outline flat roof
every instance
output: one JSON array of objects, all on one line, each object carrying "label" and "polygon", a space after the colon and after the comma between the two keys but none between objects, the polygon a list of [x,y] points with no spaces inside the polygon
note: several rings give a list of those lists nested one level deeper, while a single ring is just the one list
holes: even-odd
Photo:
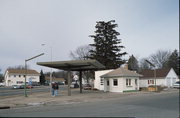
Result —
[{"label": "flat roof", "polygon": [[54,61],[50,62],[52,61],[48,62],[37,62],[37,65],[45,66],[47,67],[59,69],[63,70],[78,71],[94,70],[98,70],[105,69],[105,66],[101,64],[101,63],[96,60],[71,60],[69,61]]}]

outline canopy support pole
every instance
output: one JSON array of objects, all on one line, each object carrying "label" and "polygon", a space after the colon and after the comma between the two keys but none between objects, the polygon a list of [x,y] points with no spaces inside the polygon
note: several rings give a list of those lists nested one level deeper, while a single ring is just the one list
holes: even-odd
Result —
[{"label": "canopy support pole", "polygon": [[68,96],[71,96],[71,89],[70,86],[71,82],[70,78],[71,80],[70,75],[70,71],[69,69],[67,73],[68,75],[67,74],[68,80]]},{"label": "canopy support pole", "polygon": [[80,93],[82,93],[82,71],[79,71],[79,75],[80,85]]}]

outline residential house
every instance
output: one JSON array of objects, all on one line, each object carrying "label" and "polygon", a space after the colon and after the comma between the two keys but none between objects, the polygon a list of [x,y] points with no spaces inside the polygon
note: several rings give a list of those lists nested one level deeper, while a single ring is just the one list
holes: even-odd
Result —
[{"label": "residential house", "polygon": [[142,87],[147,87],[151,85],[155,85],[156,84],[157,86],[161,86],[172,87],[175,82],[178,81],[178,77],[173,68],[169,69],[171,68],[167,69],[163,69],[149,70],[145,69],[147,70],[141,70],[143,71],[139,73],[143,75],[144,76],[140,77],[139,86]]},{"label": "residential house", "polygon": [[24,83],[25,83],[25,75],[27,75],[26,77],[26,81],[27,83],[32,82],[39,82],[39,79],[40,73],[39,73],[35,70],[33,70],[27,69],[27,71],[24,69],[7,69],[5,72],[4,79],[5,77],[5,86],[20,85]]},{"label": "residential house", "polygon": [[[109,73],[107,69],[105,73],[105,74],[100,76],[100,83],[101,87],[103,84],[104,86],[104,92],[110,91],[108,92],[121,92],[132,91],[139,90],[139,77],[143,75],[141,75],[133,71],[128,70],[127,66],[126,65],[124,69],[124,67],[118,68],[114,70],[109,70]],[[97,71],[96,75],[97,73],[96,77],[99,73]],[[99,79],[99,77],[97,78],[94,79]],[[101,91],[103,88],[100,88]],[[99,72],[101,73],[104,71]],[[97,80],[96,81],[97,83]]]}]

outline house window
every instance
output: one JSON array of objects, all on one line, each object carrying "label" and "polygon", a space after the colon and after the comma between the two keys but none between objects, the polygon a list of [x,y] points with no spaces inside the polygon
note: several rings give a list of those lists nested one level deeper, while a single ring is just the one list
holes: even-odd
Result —
[{"label": "house window", "polygon": [[109,80],[107,80],[107,86],[109,86]]},{"label": "house window", "polygon": [[154,84],[154,80],[148,80],[148,84]]},{"label": "house window", "polygon": [[113,79],[113,85],[116,86],[118,85],[118,83],[117,79]]},{"label": "house window", "polygon": [[131,86],[131,79],[126,79],[126,86]]},{"label": "house window", "polygon": [[101,77],[100,84],[103,85],[104,85],[104,81]]},{"label": "house window", "polygon": [[22,82],[24,81],[18,81],[15,83],[20,84],[24,83]]}]

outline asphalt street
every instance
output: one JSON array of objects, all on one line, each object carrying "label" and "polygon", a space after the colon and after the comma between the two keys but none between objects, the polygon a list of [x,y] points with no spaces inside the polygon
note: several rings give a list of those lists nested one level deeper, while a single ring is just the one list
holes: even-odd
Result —
[{"label": "asphalt street", "polygon": [[65,104],[44,105],[19,108],[9,109],[0,110],[0,116],[3,117],[25,117],[23,116],[30,117],[82,117],[127,117],[148,118],[178,118],[179,116],[179,92],[174,92],[172,93],[163,93],[149,94],[133,95],[120,98],[116,98],[114,99],[90,102],[73,102]]},{"label": "asphalt street", "polygon": [[[0,87],[0,97],[11,97],[15,95],[17,96],[18,95],[23,95],[24,93],[24,89],[14,89],[10,87]],[[32,93],[45,92],[50,91],[50,87],[48,86],[38,86],[36,87],[35,87],[31,89],[26,89],[28,95],[29,94],[32,92]],[[62,85],[60,86],[59,86],[61,90],[66,90],[67,88],[68,87]]]}]

